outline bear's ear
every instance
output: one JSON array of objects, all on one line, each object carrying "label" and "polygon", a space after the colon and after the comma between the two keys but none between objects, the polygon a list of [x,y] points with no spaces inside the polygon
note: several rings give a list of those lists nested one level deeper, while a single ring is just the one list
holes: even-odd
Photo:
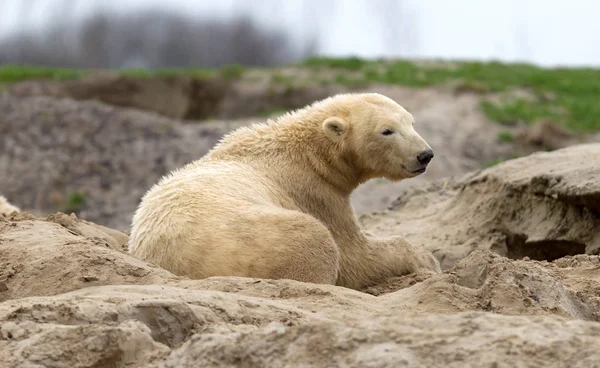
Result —
[{"label": "bear's ear", "polygon": [[337,139],[344,135],[347,131],[347,123],[342,118],[336,117],[330,117],[323,121],[322,127],[325,134],[332,139]]}]

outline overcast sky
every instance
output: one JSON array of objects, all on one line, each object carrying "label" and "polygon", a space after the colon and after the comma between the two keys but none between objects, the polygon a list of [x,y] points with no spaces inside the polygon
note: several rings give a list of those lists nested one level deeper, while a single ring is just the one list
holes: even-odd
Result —
[{"label": "overcast sky", "polygon": [[43,32],[44,26],[53,21],[73,22],[99,9],[115,9],[125,12],[132,12],[145,7],[170,7],[197,17],[227,17],[245,12],[268,26],[283,26],[299,38],[316,32],[319,36],[320,53],[337,56],[356,55],[368,57],[387,56],[430,57],[489,60],[526,61],[548,66],[563,65],[589,65],[600,66],[600,2],[595,0],[378,0],[100,0],[1,0],[0,5],[0,38],[18,30]]}]

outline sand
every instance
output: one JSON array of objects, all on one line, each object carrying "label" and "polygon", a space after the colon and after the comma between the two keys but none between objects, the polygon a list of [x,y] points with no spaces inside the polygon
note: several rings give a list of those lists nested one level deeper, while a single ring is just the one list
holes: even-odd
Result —
[{"label": "sand", "polygon": [[407,191],[389,210],[362,217],[364,228],[382,234],[403,233],[419,246],[433,249],[445,267],[442,275],[425,272],[394,278],[361,291],[285,280],[268,280],[227,277],[189,280],[134,258],[124,252],[127,234],[58,212],[41,218],[23,212],[0,216],[0,358],[9,367],[299,367],[320,366],[383,367],[600,367],[600,206],[600,189],[595,158],[600,158],[600,144],[588,144],[529,156],[457,178],[435,181],[423,188]]}]

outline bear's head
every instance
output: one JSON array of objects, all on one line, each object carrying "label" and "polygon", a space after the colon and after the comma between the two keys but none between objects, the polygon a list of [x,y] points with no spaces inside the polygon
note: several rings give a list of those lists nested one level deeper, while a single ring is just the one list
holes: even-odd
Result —
[{"label": "bear's head", "polygon": [[414,129],[414,118],[407,110],[388,97],[375,93],[345,95],[340,101],[343,107],[327,118],[322,123],[322,128],[326,136],[337,143],[342,150],[342,154],[348,158],[359,172],[362,181],[377,177],[383,177],[394,181],[417,176],[425,172],[428,165],[434,155],[433,151],[428,144]]}]

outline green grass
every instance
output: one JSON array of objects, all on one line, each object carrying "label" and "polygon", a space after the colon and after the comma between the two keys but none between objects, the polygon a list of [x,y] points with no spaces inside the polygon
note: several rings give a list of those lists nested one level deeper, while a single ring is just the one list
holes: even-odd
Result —
[{"label": "green grass", "polygon": [[520,99],[496,105],[486,101],[482,102],[482,110],[493,120],[508,124],[513,124],[518,121],[529,123],[541,118],[550,118],[573,132],[589,133],[600,130],[600,69],[582,68],[556,68],[552,69],[542,68],[527,64],[508,64],[496,62],[457,62],[454,67],[444,67],[420,66],[416,63],[402,60],[386,62],[376,61],[362,61],[354,58],[342,59],[321,58],[308,60],[305,65],[314,68],[331,68],[343,71],[363,71],[364,81],[418,87],[439,85],[455,81],[460,82],[460,87],[481,93],[494,92],[503,92],[523,88],[531,92],[537,99],[532,101]]},{"label": "green grass", "polygon": [[6,66],[0,67],[0,83],[12,83],[30,79],[48,79],[61,80],[81,77],[86,73],[80,70],[60,68],[25,67],[8,65]]},{"label": "green grass", "polygon": [[[564,68],[546,69],[527,64],[508,64],[496,62],[452,62],[450,66],[432,64],[426,66],[418,63],[402,60],[383,61],[377,60],[367,60],[354,57],[345,59],[329,58],[311,58],[296,65],[314,70],[325,69],[334,69],[334,76],[332,82],[354,86],[371,83],[383,83],[414,87],[421,87],[453,83],[456,91],[469,91],[481,94],[484,98],[480,107],[489,118],[502,124],[511,125],[521,121],[529,124],[540,118],[549,118],[574,133],[586,133],[600,131],[600,69],[580,68]],[[27,79],[38,78],[62,79],[75,78],[87,74],[86,70],[41,68],[9,66],[0,68],[0,83],[11,83]],[[189,75],[202,78],[218,74],[227,79],[236,79],[242,77],[246,70],[237,64],[217,69],[181,69],[147,70],[132,69],[119,71],[127,76],[148,77],[156,75]],[[485,97],[486,93],[510,92],[519,89],[526,89],[533,99],[507,99],[502,103],[486,101]],[[278,76],[274,70],[274,81],[292,83],[291,78]]]},{"label": "green grass", "polygon": [[84,208],[87,202],[87,197],[84,192],[74,191],[68,193],[63,206],[60,210],[65,213],[69,213],[74,212],[76,213],[80,211]]},{"label": "green grass", "polygon": [[234,65],[229,65],[224,67],[219,70],[220,74],[223,78],[227,80],[231,80],[238,79],[242,77],[244,72],[245,72],[245,68],[242,66],[238,64],[232,64]]},{"label": "green grass", "polygon": [[498,140],[501,142],[510,142],[514,141],[514,137],[512,133],[503,131],[498,134]]},{"label": "green grass", "polygon": [[[155,70],[145,69],[125,69],[118,71],[123,75],[133,77],[144,78],[148,78],[158,76],[173,76],[182,75],[199,78],[206,78],[215,75],[216,70],[206,69],[159,69]],[[222,72],[227,73],[230,71],[227,69],[233,66],[229,66],[223,68]]]},{"label": "green grass", "polygon": [[264,110],[259,114],[263,117],[274,117],[285,114],[288,110],[288,109],[282,107],[280,108],[273,108]]},{"label": "green grass", "polygon": [[497,159],[492,161],[484,163],[481,165],[482,169],[484,169],[492,167],[497,165],[505,161],[506,160],[499,159]]},{"label": "green grass", "polygon": [[[27,80],[38,79],[64,80],[83,77],[89,74],[91,70],[81,69],[51,68],[6,65],[8,66],[0,66],[0,83],[13,83]],[[158,69],[154,70],[146,69],[138,69],[134,68],[130,69],[114,70],[122,75],[141,78],[158,76],[179,75],[183,75],[200,78],[205,78],[214,75],[219,71],[226,78],[232,78],[241,76],[244,70],[242,67],[235,65],[230,65],[217,69]]]},{"label": "green grass", "polygon": [[284,75],[280,73],[276,72],[271,75],[271,82],[283,84],[287,85],[291,85],[296,79],[294,76]]},{"label": "green grass", "polygon": [[349,58],[310,58],[303,62],[302,64],[309,67],[317,69],[320,68],[340,68],[348,70],[360,70],[370,62],[356,57],[351,57]]}]

